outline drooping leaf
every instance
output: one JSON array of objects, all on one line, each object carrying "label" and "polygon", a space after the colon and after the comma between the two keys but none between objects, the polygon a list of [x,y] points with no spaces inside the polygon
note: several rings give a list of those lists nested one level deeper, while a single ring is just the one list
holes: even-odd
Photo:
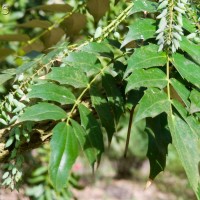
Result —
[{"label": "drooping leaf", "polygon": [[90,13],[94,18],[95,22],[98,22],[104,15],[108,10],[109,8],[109,4],[110,4],[109,0],[88,0],[87,5],[87,7]]},{"label": "drooping leaf", "polygon": [[6,57],[15,52],[14,50],[7,48],[0,48],[0,61],[4,59]]},{"label": "drooping leaf", "polygon": [[191,102],[190,111],[191,114],[196,112],[200,112],[200,92],[194,89],[193,89],[190,94],[190,98],[189,96]]},{"label": "drooping leaf", "polygon": [[76,88],[82,88],[87,87],[88,81],[88,80],[85,74],[79,69],[78,71],[77,69],[73,67],[70,67],[66,66],[68,67],[63,67],[57,68],[59,67],[53,67],[51,72],[45,76],[45,79],[48,79],[59,82],[61,84],[65,84],[70,85]]},{"label": "drooping leaf", "polygon": [[63,62],[71,66],[74,66],[78,70],[82,69],[81,70],[85,72],[88,76],[99,72],[101,68],[101,64],[97,58],[93,54],[85,52],[71,52],[63,61]]},{"label": "drooping leaf", "polygon": [[35,27],[47,29],[50,25],[51,27],[51,23],[49,21],[43,20],[34,19],[34,20],[29,21],[18,25],[19,27],[30,28],[37,28]]},{"label": "drooping leaf", "polygon": [[50,4],[48,5],[43,5],[32,8],[35,9],[41,10],[45,11],[56,12],[62,12],[64,13],[72,11],[73,8],[69,5],[67,4]]},{"label": "drooping leaf", "polygon": [[62,26],[62,28],[66,33],[68,35],[72,37],[76,35],[85,27],[87,23],[87,19],[85,14],[77,13],[73,13],[70,17],[66,18],[60,25],[61,28]]},{"label": "drooping leaf", "polygon": [[34,85],[31,87],[31,91],[28,93],[28,97],[31,98],[42,98],[43,100],[47,100],[54,101],[58,102],[64,105],[67,104],[72,104],[74,103],[76,99],[72,92],[68,89],[64,87],[56,85],[57,84],[49,83],[43,83],[45,84],[40,84]]},{"label": "drooping leaf", "polygon": [[47,32],[42,38],[42,40],[46,48],[52,47],[54,45],[59,42],[63,35],[65,35],[65,33],[63,29],[59,28],[53,28],[53,29]]},{"label": "drooping leaf", "polygon": [[106,72],[102,78],[102,84],[107,96],[108,101],[112,109],[116,125],[119,121],[120,118],[124,111],[124,100],[120,91],[116,84],[117,84],[113,76],[111,75],[107,73]]},{"label": "drooping leaf", "polygon": [[158,52],[158,46],[153,44],[150,44],[150,45],[135,49],[135,51],[130,57],[128,60],[128,66],[124,76],[125,77],[130,73],[136,69],[147,68],[158,66],[164,66],[167,61],[166,53],[162,52]]},{"label": "drooping leaf", "polygon": [[200,179],[199,174],[200,151],[199,150],[199,138],[194,134],[193,133],[190,128],[180,117],[173,115],[169,115],[168,118],[168,122],[172,137],[172,142],[176,149],[178,153],[179,157],[188,177],[191,186],[196,193],[197,193],[199,183]]},{"label": "drooping leaf", "polygon": [[149,141],[148,146],[147,157],[149,158],[150,164],[150,173],[149,177],[152,181],[162,170],[163,172],[166,165],[166,158],[168,150],[168,146],[171,141],[171,136],[166,126],[167,126],[167,115],[163,113],[154,118],[147,118],[147,126],[148,128],[146,130],[148,135]]},{"label": "drooping leaf", "polygon": [[139,103],[138,109],[135,116],[134,121],[136,122],[144,118],[149,117],[154,117],[163,112],[164,112],[168,113],[170,109],[170,101],[169,101],[166,93],[156,88],[149,88],[144,92],[144,96],[142,98]]},{"label": "drooping leaf", "polygon": [[53,135],[50,143],[51,153],[50,157],[49,170],[50,178],[55,189],[58,191],[62,190],[66,185],[68,181],[69,175],[72,167],[78,155],[78,142],[72,127],[68,125],[64,122],[59,122],[53,130]]},{"label": "drooping leaf", "polygon": [[66,118],[67,115],[65,111],[59,107],[55,105],[48,103],[47,103],[41,102],[43,103],[39,103],[30,107],[26,108],[24,113],[20,116],[19,121],[19,122],[28,121],[34,121],[51,120],[59,120],[65,118]]},{"label": "drooping leaf", "polygon": [[193,43],[189,41],[186,37],[182,37],[182,41],[180,42],[181,48],[182,50],[187,52],[194,60],[196,62],[200,65],[200,46]]},{"label": "drooping leaf", "polygon": [[92,167],[94,167],[95,162],[99,159],[97,159],[98,152],[98,148],[95,148],[97,147],[93,145],[93,138],[86,132],[84,128],[75,121],[71,119],[72,126],[74,130],[74,132],[79,142],[81,147],[89,162]]},{"label": "drooping leaf", "polygon": [[177,53],[173,57],[173,61],[172,61],[175,67],[182,77],[193,84],[199,88],[200,88],[200,66],[199,66],[193,62],[189,60],[182,55]]},{"label": "drooping leaf", "polygon": [[131,15],[138,12],[146,12],[144,11],[151,13],[157,12],[157,10],[158,4],[155,2],[150,1],[146,0],[135,0],[134,3],[134,5],[131,10],[129,14]]},{"label": "drooping leaf", "polygon": [[157,87],[161,89],[162,89],[167,85],[166,74],[161,70],[157,68],[152,68],[150,69],[146,69],[148,70],[142,69],[134,70],[134,72],[125,80],[127,80],[126,93],[133,89],[136,89],[142,87]]},{"label": "drooping leaf", "polygon": [[143,19],[139,19],[135,21],[134,22],[133,24],[129,26],[129,31],[125,39],[122,44],[122,48],[130,42],[134,40],[146,40],[150,38],[153,38],[155,34],[156,30],[155,20],[147,18]]},{"label": "drooping leaf", "polygon": [[177,93],[186,106],[189,108],[190,104],[190,102],[188,100],[190,93],[190,91],[180,82],[176,79],[175,78],[171,78],[170,80],[171,84],[172,85],[174,89]]},{"label": "drooping leaf", "polygon": [[106,129],[107,134],[109,142],[110,143],[112,139],[113,135],[115,132],[115,126],[114,117],[111,112],[111,108],[108,102],[98,90],[98,88],[94,86],[90,88],[90,94],[92,102],[92,103],[94,107],[97,112],[103,127]]},{"label": "drooping leaf", "polygon": [[97,121],[94,117],[91,111],[85,106],[81,104],[78,106],[81,120],[81,124],[86,131],[88,136],[88,139],[91,138],[92,145],[97,149],[97,163],[99,166],[99,164],[101,157],[102,152],[103,154],[104,148],[103,137],[102,132],[99,125]]},{"label": "drooping leaf", "polygon": [[22,48],[24,52],[29,53],[33,51],[35,51],[42,52],[45,48],[44,43],[40,40],[42,39],[37,39],[37,40],[30,44],[29,43],[26,45],[22,47],[24,48]]},{"label": "drooping leaf", "polygon": [[15,41],[24,42],[29,40],[30,39],[28,35],[24,34],[8,34],[6,35],[5,33],[4,35],[0,35],[0,41]]}]

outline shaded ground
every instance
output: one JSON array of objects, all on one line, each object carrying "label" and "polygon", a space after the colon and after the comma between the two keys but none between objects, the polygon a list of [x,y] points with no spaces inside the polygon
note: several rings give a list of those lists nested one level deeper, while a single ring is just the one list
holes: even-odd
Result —
[{"label": "shaded ground", "polygon": [[[184,176],[180,176],[178,177],[168,172],[162,173],[148,189],[145,189],[146,182],[148,179],[149,166],[148,161],[143,162],[141,168],[135,171],[132,171],[132,175],[125,179],[123,178],[116,178],[116,164],[114,164],[109,161],[104,159],[104,160],[95,176],[91,176],[90,169],[86,168],[79,163],[77,169],[79,174],[84,174],[83,178],[80,179],[80,184],[84,186],[84,190],[79,190],[73,189],[73,193],[78,200],[195,200],[195,197],[191,189],[189,188],[188,183]],[[0,194],[0,200],[28,200],[31,198],[23,196],[23,191],[17,192],[10,192],[9,190],[5,190],[1,189]],[[128,163],[124,163],[125,165]]]}]

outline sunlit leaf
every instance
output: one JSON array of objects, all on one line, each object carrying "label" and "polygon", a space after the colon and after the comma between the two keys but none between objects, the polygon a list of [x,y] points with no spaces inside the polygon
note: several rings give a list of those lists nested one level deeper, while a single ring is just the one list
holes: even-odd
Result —
[{"label": "sunlit leaf", "polygon": [[130,57],[128,60],[128,66],[124,76],[125,77],[130,73],[136,69],[147,68],[153,67],[156,66],[164,66],[167,61],[166,53],[162,52],[158,52],[158,46],[153,44],[150,44],[150,45],[135,49],[135,51]]},{"label": "sunlit leaf", "polygon": [[59,122],[53,130],[53,135],[50,143],[51,153],[50,157],[49,170],[50,178],[53,184],[54,188],[58,191],[62,190],[67,184],[70,172],[73,165],[78,155],[78,142],[76,136],[74,135],[73,128],[65,123],[66,122]]},{"label": "sunlit leaf", "polygon": [[65,116],[67,115],[65,111],[59,107],[55,105],[48,103],[41,102],[43,103],[39,103],[30,107],[26,108],[24,113],[23,113],[19,119],[20,122],[27,121],[34,121],[51,120],[59,120],[67,117]]},{"label": "sunlit leaf", "polygon": [[74,103],[76,99],[75,97],[70,90],[64,87],[56,85],[57,84],[49,83],[43,83],[45,84],[40,84],[34,85],[31,87],[31,91],[28,93],[28,97],[31,98],[40,98],[46,100],[54,101],[58,102],[62,104],[70,104]]}]

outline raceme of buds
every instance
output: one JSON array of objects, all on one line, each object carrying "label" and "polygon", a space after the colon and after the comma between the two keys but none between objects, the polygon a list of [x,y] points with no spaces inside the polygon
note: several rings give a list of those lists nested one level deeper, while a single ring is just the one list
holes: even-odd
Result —
[{"label": "raceme of buds", "polygon": [[180,46],[180,41],[182,40],[183,30],[182,28],[183,24],[182,19],[182,15],[185,14],[186,8],[187,0],[159,0],[159,3],[158,10],[161,10],[161,12],[157,17],[157,19],[160,19],[158,29],[156,32],[157,35],[156,40],[158,40],[159,50],[157,51],[161,51],[164,49],[170,49],[173,53],[177,51],[177,50]]}]

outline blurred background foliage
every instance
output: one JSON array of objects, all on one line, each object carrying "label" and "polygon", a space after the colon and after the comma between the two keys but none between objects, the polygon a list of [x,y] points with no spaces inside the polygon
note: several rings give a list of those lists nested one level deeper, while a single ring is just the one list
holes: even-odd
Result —
[{"label": "blurred background foliage", "polygon": [[[43,0],[5,0],[1,2],[0,27],[0,83],[5,81],[11,79],[17,68],[35,58],[50,51],[57,42],[62,41],[68,41],[70,45],[90,39],[94,35],[97,28],[105,26],[126,7],[126,1],[113,1],[101,0],[101,6],[98,8],[95,0],[89,0],[85,7],[85,0],[67,0],[63,1]],[[79,179],[92,179],[92,174],[83,158],[81,166],[78,165],[71,177],[68,189],[64,190],[59,194],[56,194],[49,181],[47,174],[47,169],[49,153],[49,145],[45,146],[31,152],[27,153],[25,157],[27,165],[25,166],[24,187],[25,195],[34,200],[69,199],[73,199],[73,195],[71,188],[82,189],[83,185],[79,184]],[[141,122],[133,127],[131,137],[127,159],[123,158],[129,116],[124,116],[119,125],[119,131],[113,139],[109,152],[105,155],[110,164],[105,162],[106,167],[106,171],[113,170],[113,176],[120,178],[131,178],[141,179],[144,183],[148,177],[139,173],[140,169],[146,161],[148,136],[144,128],[146,122]],[[181,181],[180,179],[186,180],[183,169],[177,157],[176,152],[172,145],[169,148],[171,149],[167,159],[167,171],[178,176],[175,181]],[[156,183],[162,191],[172,192],[176,194],[179,199],[192,199],[191,192],[182,192],[185,188],[174,187],[175,182],[172,186],[168,184],[164,187],[167,181],[162,176]],[[123,22],[111,36],[111,40],[117,38],[122,39],[127,30],[127,25],[132,23],[135,19],[132,17]],[[8,91],[13,82],[11,81],[0,85],[0,98]],[[106,175],[105,171],[100,170],[97,174],[100,177]],[[60,4],[66,4],[59,6],[46,6],[53,3]],[[186,188],[190,191],[188,184],[181,186]],[[61,19],[70,14],[71,16]],[[117,2],[119,6],[114,6]],[[75,9],[73,14],[70,12]]]}]

